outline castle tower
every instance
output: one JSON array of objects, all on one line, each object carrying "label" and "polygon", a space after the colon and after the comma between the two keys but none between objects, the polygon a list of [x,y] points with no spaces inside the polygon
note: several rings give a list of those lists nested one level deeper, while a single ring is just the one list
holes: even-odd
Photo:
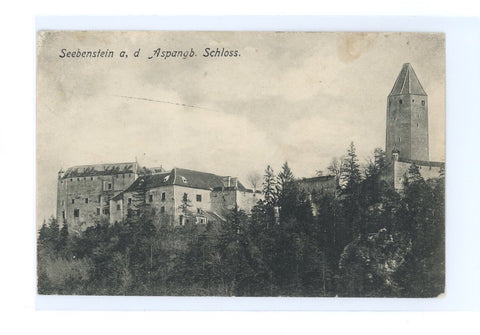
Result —
[{"label": "castle tower", "polygon": [[419,81],[411,65],[407,62],[402,68],[388,97],[387,107],[386,128],[386,155],[390,160],[392,156],[392,151],[398,151],[398,159],[429,161],[428,126],[428,106],[427,95]]}]

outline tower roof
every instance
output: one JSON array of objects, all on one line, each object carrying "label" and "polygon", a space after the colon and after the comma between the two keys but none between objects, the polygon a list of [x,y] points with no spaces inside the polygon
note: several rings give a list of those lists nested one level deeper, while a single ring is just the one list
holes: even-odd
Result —
[{"label": "tower roof", "polygon": [[416,75],[414,70],[410,63],[405,63],[402,68],[389,95],[402,95],[407,94],[422,95],[426,96],[427,95],[422,86]]}]

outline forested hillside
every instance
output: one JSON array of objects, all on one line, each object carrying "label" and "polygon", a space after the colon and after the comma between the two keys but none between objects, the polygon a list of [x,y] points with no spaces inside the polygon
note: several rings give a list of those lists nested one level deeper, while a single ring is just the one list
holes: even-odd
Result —
[{"label": "forested hillside", "polygon": [[[277,175],[269,166],[265,172],[263,183],[265,199],[257,204],[249,217],[242,211],[232,210],[226,218],[226,222],[174,227],[165,224],[155,210],[147,205],[130,212],[125,223],[112,225],[107,222],[97,222],[80,234],[70,234],[67,225],[60,226],[53,217],[43,225],[38,236],[38,294],[98,295],[129,295],[236,296],[295,296],[432,297],[444,292],[445,241],[444,178],[423,180],[416,166],[411,166],[401,195],[379,180],[378,176],[384,165],[384,154],[376,150],[376,160],[361,170],[352,144],[339,166],[331,166],[331,172],[337,174],[337,192],[313,194],[309,196],[298,189],[294,176],[286,162]],[[318,211],[318,215],[312,215],[312,204]]]}]

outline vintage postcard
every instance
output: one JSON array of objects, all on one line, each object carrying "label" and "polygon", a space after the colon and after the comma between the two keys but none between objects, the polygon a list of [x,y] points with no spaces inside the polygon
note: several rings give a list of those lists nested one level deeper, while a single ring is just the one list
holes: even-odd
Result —
[{"label": "vintage postcard", "polygon": [[241,32],[137,31],[38,31],[37,36],[37,293],[43,295],[212,296],[281,297],[437,297],[445,293],[445,37],[442,33]]}]

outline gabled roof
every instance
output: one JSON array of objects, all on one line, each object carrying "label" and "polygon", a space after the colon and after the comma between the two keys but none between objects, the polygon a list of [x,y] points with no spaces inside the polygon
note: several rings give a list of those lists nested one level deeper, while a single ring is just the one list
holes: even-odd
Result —
[{"label": "gabled roof", "polygon": [[[173,168],[170,172],[141,176],[123,192],[130,192],[142,190],[147,190],[164,186],[169,186],[174,185],[200,189],[206,189],[211,190],[220,187],[224,187],[224,180],[229,177],[219,176],[211,173],[207,173],[198,171],[179,168]],[[248,190],[239,182],[238,182],[237,186],[240,191]]]},{"label": "gabled roof", "polygon": [[137,169],[137,162],[128,162],[126,163],[118,163],[104,164],[86,165],[76,166],[68,168],[64,174],[63,173],[62,179],[77,177],[95,176],[104,175],[112,175],[130,173],[135,173]]},{"label": "gabled roof", "polygon": [[402,68],[389,95],[389,96],[411,94],[418,95],[422,95],[426,96],[427,95],[417,77],[414,70],[410,63],[405,63]]}]

